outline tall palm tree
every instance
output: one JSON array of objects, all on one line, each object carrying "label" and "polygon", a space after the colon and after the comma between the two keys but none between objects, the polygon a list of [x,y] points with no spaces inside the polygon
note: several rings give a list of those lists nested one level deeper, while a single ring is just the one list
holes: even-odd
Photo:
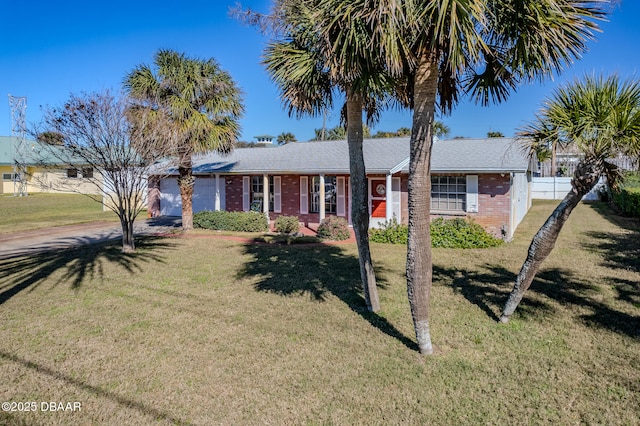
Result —
[{"label": "tall palm tree", "polygon": [[[474,100],[484,105],[505,100],[519,82],[543,78],[561,70],[586,49],[585,44],[598,28],[596,20],[604,17],[606,0],[583,1],[561,0],[451,0],[444,1],[423,0],[336,0],[324,3],[331,11],[327,33],[331,34],[333,25],[346,29],[333,45],[337,56],[368,52],[378,54],[384,62],[384,72],[406,77],[406,89],[413,109],[408,188],[409,212],[409,233],[407,257],[407,289],[418,345],[422,354],[433,353],[429,324],[429,297],[432,280],[432,256],[429,230],[431,179],[430,161],[436,108],[448,114],[457,103],[460,93],[469,93]],[[362,29],[358,22],[367,22],[367,29]],[[363,39],[362,33],[370,31],[370,35]]]},{"label": "tall palm tree", "polygon": [[640,156],[640,81],[621,81],[617,76],[603,77],[588,76],[581,80],[577,80],[556,90],[533,122],[519,134],[533,153],[540,146],[575,146],[583,156],[572,178],[572,188],[533,238],[525,261],[518,275],[513,289],[504,307],[500,320],[507,323],[532,282],[541,264],[552,250],[562,228],[572,211],[584,196],[594,187],[601,177],[605,177],[609,185],[615,188],[622,177],[616,165],[608,161],[621,153],[632,156]]},{"label": "tall palm tree", "polygon": [[224,153],[230,152],[240,133],[239,119],[244,110],[241,98],[241,92],[229,74],[220,68],[214,59],[205,60],[190,58],[181,53],[168,50],[159,50],[154,57],[155,70],[146,65],[140,65],[126,75],[124,82],[125,89],[132,98],[139,101],[138,109],[144,112],[148,125],[168,128],[165,141],[171,145],[173,155],[177,156],[179,176],[178,181],[182,202],[182,225],[184,230],[193,229],[193,217],[192,200],[195,181],[192,171],[192,155],[212,150]]},{"label": "tall palm tree", "polygon": [[[337,52],[336,38],[341,36],[345,30],[338,21],[329,31],[325,32],[322,25],[330,20],[331,12],[324,0],[279,0],[270,19],[277,17],[278,26],[276,40],[268,45],[265,51],[264,63],[271,77],[280,88],[283,100],[290,113],[297,116],[322,114],[333,102],[334,90],[339,90],[346,99],[341,113],[346,126],[350,165],[352,221],[358,249],[361,274],[367,308],[376,313],[380,308],[368,237],[369,223],[367,184],[363,151],[363,140],[366,128],[363,123],[363,110],[369,123],[375,122],[381,107],[388,99],[388,88],[394,87],[387,75],[378,71],[382,69],[382,63],[374,63],[373,56],[359,52]],[[366,39],[366,34],[362,33],[361,43]],[[360,22],[361,28],[365,28],[364,22]]]}]

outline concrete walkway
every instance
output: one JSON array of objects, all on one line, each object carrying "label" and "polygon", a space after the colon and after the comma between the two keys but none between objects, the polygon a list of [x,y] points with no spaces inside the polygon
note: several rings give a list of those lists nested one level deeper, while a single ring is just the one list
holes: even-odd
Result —
[{"label": "concrete walkway", "polygon": [[[51,250],[62,249],[112,240],[122,239],[122,232],[119,222],[89,222],[91,223],[78,224],[54,227],[34,230],[0,234],[0,258],[7,258],[21,255],[38,253]],[[162,235],[180,230],[181,224],[180,218],[168,218],[146,219],[137,220],[134,224],[134,235]]]}]

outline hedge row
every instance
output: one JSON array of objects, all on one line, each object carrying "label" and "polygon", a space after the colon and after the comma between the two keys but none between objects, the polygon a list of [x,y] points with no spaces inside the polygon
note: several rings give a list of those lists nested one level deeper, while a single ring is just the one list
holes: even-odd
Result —
[{"label": "hedge row", "polygon": [[[437,218],[431,222],[431,231],[432,247],[437,248],[481,248],[494,247],[500,245],[503,241],[494,237],[486,232],[479,224],[462,218],[449,219]],[[402,244],[406,244],[408,239],[408,227],[393,219],[384,223],[380,228],[370,230],[370,238],[371,242]]]},{"label": "hedge row", "polygon": [[623,188],[613,193],[613,201],[619,210],[623,212],[626,215],[637,217],[640,217],[640,192],[628,190],[628,189]]},{"label": "hedge row", "polygon": [[216,211],[204,211],[194,214],[193,219],[194,228],[199,228],[215,230],[221,230],[241,232],[266,232],[269,228],[269,224],[267,218],[264,214],[256,212],[238,212]]}]

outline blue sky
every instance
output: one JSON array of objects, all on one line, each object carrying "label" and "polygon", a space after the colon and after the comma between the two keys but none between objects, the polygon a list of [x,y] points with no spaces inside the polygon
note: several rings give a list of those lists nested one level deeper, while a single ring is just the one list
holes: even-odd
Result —
[{"label": "blue sky", "polygon": [[[192,0],[188,2],[150,1],[141,0],[98,2],[75,1],[47,2],[25,0],[21,2],[7,2],[1,7],[3,18],[0,36],[0,135],[11,135],[11,114],[7,94],[27,97],[27,123],[37,122],[41,119],[40,107],[62,105],[71,93],[100,91],[104,89],[119,89],[124,75],[140,63],[151,64],[155,52],[161,48],[172,49],[197,58],[215,58],[223,68],[231,74],[244,93],[245,113],[241,121],[242,140],[253,141],[255,135],[291,132],[302,142],[314,137],[314,129],[322,127],[322,118],[297,119],[288,117],[282,106],[277,89],[270,81],[259,61],[266,41],[255,29],[246,26],[227,16],[229,7],[236,4],[236,0]],[[489,131],[500,131],[508,137],[533,117],[536,110],[557,85],[588,73],[617,73],[623,77],[640,78],[640,57],[637,45],[640,38],[640,1],[624,0],[615,8],[608,22],[602,23],[603,32],[597,35],[597,41],[589,42],[589,50],[581,59],[552,81],[521,86],[506,102],[497,106],[481,107],[463,99],[451,115],[439,118],[451,128],[451,136],[482,137]],[[391,110],[383,113],[381,121],[373,130],[393,131],[411,124],[410,112]],[[270,0],[245,0],[241,5],[267,12]],[[338,125],[339,115],[335,111],[328,118],[327,127]]]}]

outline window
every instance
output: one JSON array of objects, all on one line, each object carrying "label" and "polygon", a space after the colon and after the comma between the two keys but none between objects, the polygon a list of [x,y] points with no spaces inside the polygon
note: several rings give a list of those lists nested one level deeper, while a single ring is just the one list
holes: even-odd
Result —
[{"label": "window", "polygon": [[465,211],[466,205],[466,176],[432,176],[431,181],[432,186],[431,193],[431,210],[454,211]]},{"label": "window", "polygon": [[82,171],[82,177],[85,178],[93,178],[93,169],[91,168],[83,168]]},{"label": "window", "polygon": [[[336,184],[337,180],[335,176],[325,176],[325,200],[324,198],[325,213],[336,213],[337,207],[337,186]],[[310,189],[311,196],[310,201],[310,212],[317,213],[320,211],[320,176],[315,176],[311,178]]]},{"label": "window", "polygon": [[67,178],[77,178],[78,176],[78,169],[72,168],[66,170]]},{"label": "window", "polygon": [[261,212],[263,211],[263,176],[251,176],[251,210]]},{"label": "window", "polygon": [[3,180],[12,181],[16,180],[18,175],[16,174],[8,173],[4,173],[3,172],[2,177]]},{"label": "window", "polygon": [[[251,210],[254,211],[263,212],[263,187],[264,189],[263,180],[263,176],[251,176]],[[269,176],[269,211],[274,211],[274,189],[275,189],[273,176]]]}]

